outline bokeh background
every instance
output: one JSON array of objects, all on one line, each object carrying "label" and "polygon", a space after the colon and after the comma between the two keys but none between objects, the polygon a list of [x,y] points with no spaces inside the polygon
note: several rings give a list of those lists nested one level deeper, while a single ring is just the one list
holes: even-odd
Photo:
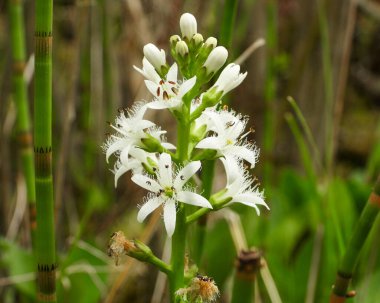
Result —
[{"label": "bokeh background", "polygon": [[[114,121],[119,107],[127,107],[137,100],[151,99],[140,75],[133,70],[132,65],[141,66],[143,45],[151,42],[168,51],[170,35],[179,34],[179,16],[189,11],[198,19],[198,30],[204,37],[215,36],[225,42],[230,54],[229,61],[235,61],[257,38],[264,38],[267,43],[244,60],[241,69],[249,72],[246,81],[224,100],[233,108],[250,117],[250,124],[256,132],[251,136],[261,151],[260,160],[253,172],[259,181],[271,210],[258,217],[252,209],[236,207],[230,212],[209,216],[204,254],[198,271],[214,278],[222,293],[220,302],[228,302],[234,271],[234,261],[241,244],[261,249],[277,290],[267,286],[268,278],[260,275],[257,280],[257,302],[274,302],[273,295],[278,292],[283,302],[327,302],[339,258],[342,254],[380,168],[380,1],[366,0],[349,1],[297,0],[236,0],[236,16],[230,40],[223,33],[223,21],[229,13],[227,7],[228,0],[124,0],[56,0],[54,10],[53,75],[53,150],[57,245],[59,259],[58,296],[60,302],[166,302],[165,281],[153,267],[125,258],[117,268],[106,254],[109,237],[114,231],[123,230],[128,237],[139,239],[150,245],[157,255],[167,257],[164,247],[168,246],[159,211],[143,224],[136,222],[137,205],[145,193],[131,182],[128,174],[124,175],[115,189],[111,163],[107,164],[101,146],[110,130],[107,121]],[[25,184],[21,171],[15,127],[16,111],[12,96],[12,69],[9,31],[8,2],[3,0],[0,4],[0,231],[0,302],[32,302],[35,290]],[[379,222],[377,222],[363,252],[353,284],[359,295],[351,302],[380,302]],[[28,61],[33,61],[34,17],[34,1],[26,0],[24,4]],[[149,117],[168,130],[168,142],[175,142],[175,121],[164,111],[151,111]],[[31,63],[26,71],[31,113],[33,97],[33,69]],[[223,174],[216,173],[215,187],[222,187],[225,181]],[[289,96],[293,97],[297,106],[289,102]]]}]

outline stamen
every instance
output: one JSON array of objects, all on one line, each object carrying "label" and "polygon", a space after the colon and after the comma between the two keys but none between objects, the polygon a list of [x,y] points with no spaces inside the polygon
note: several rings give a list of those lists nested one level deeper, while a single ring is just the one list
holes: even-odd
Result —
[{"label": "stamen", "polygon": [[157,91],[156,93],[158,98],[160,95],[160,87],[158,87],[157,90]]},{"label": "stamen", "polygon": [[178,89],[176,87],[172,87],[171,89],[173,92],[173,93],[177,95],[178,93]]},{"label": "stamen", "polygon": [[164,83],[164,80],[161,79],[159,83],[161,85],[165,84]]},{"label": "stamen", "polygon": [[167,82],[173,85],[177,84],[176,83],[172,81],[169,81]]},{"label": "stamen", "polygon": [[165,100],[169,100],[169,96],[167,92],[165,90],[163,93],[163,99]]}]

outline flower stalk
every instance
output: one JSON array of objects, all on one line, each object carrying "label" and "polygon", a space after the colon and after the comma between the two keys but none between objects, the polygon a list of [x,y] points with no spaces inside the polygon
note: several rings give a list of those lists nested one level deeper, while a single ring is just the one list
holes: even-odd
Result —
[{"label": "flower stalk", "polygon": [[330,298],[330,303],[340,303],[345,302],[346,298],[354,295],[354,292],[348,292],[348,288],[350,284],[358,259],[359,255],[366,240],[372,228],[380,210],[380,174],[370,195],[366,205],[362,212],[356,227],[354,231],[345,253],[340,263]]},{"label": "flower stalk", "polygon": [[[247,74],[240,72],[240,66],[233,64],[224,68],[215,84],[207,91],[202,91],[203,86],[212,80],[227,60],[228,52],[223,46],[218,46],[215,38],[204,39],[197,31],[196,18],[190,14],[184,14],[181,18],[180,24],[182,35],[175,35],[170,38],[170,52],[175,61],[169,68],[166,62],[166,53],[150,43],[145,46],[142,67],[134,67],[145,79],[145,85],[153,97],[152,101],[134,105],[131,110],[125,109],[116,119],[115,124],[109,124],[117,132],[109,136],[103,147],[107,162],[111,155],[117,156],[114,167],[115,185],[119,177],[128,171],[132,172],[131,181],[150,192],[144,198],[136,219],[141,222],[156,209],[161,209],[168,237],[172,239],[172,247],[170,271],[165,271],[169,279],[171,301],[176,302],[178,296],[198,297],[203,302],[213,302],[219,293],[212,279],[195,275],[190,268],[185,267],[185,255],[187,240],[187,225],[213,209],[218,209],[233,203],[241,203],[254,208],[259,215],[258,204],[267,207],[244,162],[249,162],[252,169],[257,161],[258,151],[253,143],[246,138],[252,131],[244,133],[248,118],[218,104],[223,96],[242,82]],[[144,117],[146,110],[165,110],[169,110],[177,121],[177,146],[165,142],[166,131]],[[208,169],[208,160],[219,159],[223,162],[226,174],[226,188],[212,195],[213,165]],[[197,193],[193,178],[202,166],[204,170],[203,179],[203,193]],[[190,215],[188,204],[200,208]],[[199,243],[199,257],[199,261],[203,245]],[[145,262],[137,256],[127,253],[133,257]],[[159,261],[156,266],[161,270]],[[188,284],[191,277],[193,283]]]},{"label": "flower stalk", "polygon": [[52,36],[53,4],[53,0],[36,0],[35,7],[36,16],[35,19],[35,85],[34,118],[35,123],[34,134],[35,174],[36,178],[35,182],[36,194],[37,221],[36,240],[37,278],[38,287],[37,292],[37,298],[38,302],[56,302],[55,276],[56,272],[55,239],[54,211],[53,190],[52,161]]}]

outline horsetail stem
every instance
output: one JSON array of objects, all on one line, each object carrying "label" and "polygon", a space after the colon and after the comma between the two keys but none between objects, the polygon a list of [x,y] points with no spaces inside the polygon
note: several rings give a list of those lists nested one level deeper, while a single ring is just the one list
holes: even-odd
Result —
[{"label": "horsetail stem", "polygon": [[34,134],[34,145],[36,176],[37,229],[36,234],[36,240],[37,248],[36,252],[38,276],[37,277],[38,288],[37,297],[38,302],[56,302],[55,279],[56,262],[55,251],[54,205],[53,196],[52,159],[52,44],[52,34],[53,4],[53,0],[36,0],[35,51],[35,85],[34,118],[35,123]]},{"label": "horsetail stem", "polygon": [[13,68],[13,90],[17,113],[17,134],[21,157],[22,169],[26,183],[27,195],[27,200],[29,205],[30,227],[32,242],[34,247],[35,232],[36,226],[35,196],[33,151],[32,150],[32,137],[30,123],[30,116],[28,107],[27,86],[23,76],[25,65],[26,56],[25,39],[25,32],[23,16],[23,3],[19,0],[10,0],[9,3],[10,29],[12,50]]},{"label": "horsetail stem", "polygon": [[346,298],[352,296],[353,292],[347,292],[360,253],[380,210],[380,174],[365,207],[362,212],[346,251],[339,266],[335,282],[330,299],[330,303],[340,303],[345,302]]}]

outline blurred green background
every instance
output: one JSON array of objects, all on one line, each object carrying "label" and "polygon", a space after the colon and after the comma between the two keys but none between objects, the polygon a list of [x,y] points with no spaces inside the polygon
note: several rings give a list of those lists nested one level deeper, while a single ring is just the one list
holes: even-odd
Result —
[{"label": "blurred green background", "polygon": [[[118,1],[56,0],[54,10],[53,75],[53,148],[58,265],[58,302],[166,302],[165,281],[153,267],[125,258],[116,268],[106,254],[109,237],[115,230],[123,230],[129,238],[137,238],[150,245],[158,256],[165,255],[166,237],[158,211],[145,225],[136,222],[137,206],[144,194],[124,174],[115,190],[111,164],[107,164],[100,146],[110,130],[106,122],[114,120],[118,108],[130,106],[134,101],[151,99],[141,76],[133,70],[132,65],[141,66],[143,46],[150,41],[167,51],[169,36],[179,33],[179,17],[184,12],[191,12],[198,19],[198,30],[204,37],[215,36],[229,49],[231,61],[235,61],[257,38],[265,38],[266,44],[243,61],[241,69],[249,71],[246,80],[225,100],[235,109],[250,117],[250,124],[255,130],[253,137],[261,151],[260,160],[253,172],[260,182],[271,210],[257,217],[254,210],[242,207],[233,208],[233,213],[227,212],[210,216],[204,255],[198,271],[214,278],[221,291],[220,303],[229,300],[237,250],[243,242],[262,251],[282,302],[327,302],[339,261],[380,168],[380,1],[266,0],[208,0],[130,0]],[[25,184],[21,171],[15,127],[16,111],[12,96],[12,70],[7,1],[0,1],[0,133],[0,302],[33,302],[35,290]],[[362,253],[352,285],[358,294],[351,302],[380,302],[378,287],[380,283],[380,227],[378,219]],[[28,60],[33,57],[34,21],[34,1],[23,0]],[[266,283],[267,279],[260,274],[257,281],[256,302],[276,302]],[[173,129],[175,122],[168,113],[151,111],[149,116],[167,130]],[[216,174],[215,188],[224,186],[224,174]],[[29,98],[32,112],[33,78],[29,76]],[[231,31],[222,25],[233,16]],[[175,142],[175,134],[168,133],[168,142]]]}]

